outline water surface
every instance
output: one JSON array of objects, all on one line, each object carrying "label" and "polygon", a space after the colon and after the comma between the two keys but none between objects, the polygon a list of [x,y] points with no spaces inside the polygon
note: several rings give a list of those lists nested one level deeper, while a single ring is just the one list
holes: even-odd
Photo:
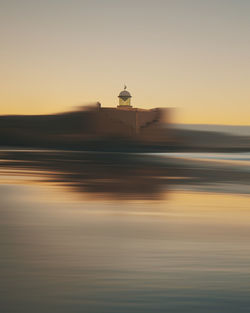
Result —
[{"label": "water surface", "polygon": [[0,245],[1,249],[0,268],[1,273],[0,294],[1,312],[11,313],[34,312],[77,312],[248,312],[250,305],[250,248],[250,176],[249,155],[164,155],[100,154],[54,151],[6,151],[1,151],[0,174]]}]

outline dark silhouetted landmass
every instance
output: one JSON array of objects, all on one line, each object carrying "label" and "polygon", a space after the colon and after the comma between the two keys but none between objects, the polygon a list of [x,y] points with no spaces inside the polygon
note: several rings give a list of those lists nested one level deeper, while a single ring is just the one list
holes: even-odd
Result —
[{"label": "dark silhouetted landmass", "polygon": [[[250,136],[238,136],[219,132],[179,129],[178,126],[172,127],[167,122],[163,128],[158,126],[157,119],[153,119],[152,122],[147,122],[140,128],[143,135],[139,134],[126,136],[126,125],[122,125],[123,134],[114,131],[122,122],[113,121],[110,117],[106,124],[96,119],[96,111],[85,109],[84,110],[48,115],[16,115],[0,116],[0,146],[3,147],[61,149],[72,150],[111,151],[131,151],[135,152],[156,151],[219,151],[223,152],[244,151],[250,151]],[[113,127],[113,132],[108,133],[107,129]],[[98,122],[98,132],[95,128]],[[157,110],[152,112],[157,115]]]}]

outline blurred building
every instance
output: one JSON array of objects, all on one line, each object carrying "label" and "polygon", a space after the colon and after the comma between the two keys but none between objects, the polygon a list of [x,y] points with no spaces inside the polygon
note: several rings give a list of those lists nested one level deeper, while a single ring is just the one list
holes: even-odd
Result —
[{"label": "blurred building", "polygon": [[[117,107],[101,107],[101,104],[99,103],[92,107],[91,121],[90,125],[90,132],[94,133],[98,136],[105,136],[135,138],[142,140],[153,140],[157,139],[160,140],[163,134],[162,129],[166,127],[166,125],[169,121],[169,110],[160,108],[148,109],[144,109],[134,108],[131,104],[131,94],[127,91],[125,86],[123,91],[121,91],[118,97],[119,99],[119,103]],[[164,137],[166,140],[166,132],[164,132]]]},{"label": "blurred building", "polygon": [[116,146],[124,140],[133,142],[168,143],[174,138],[166,127],[169,121],[169,109],[156,108],[152,109],[144,109],[134,108],[131,104],[131,94],[125,88],[120,93],[118,97],[119,101],[117,107],[102,107],[100,103],[82,107],[78,110],[74,111],[47,115],[18,115],[0,116],[0,145],[30,146],[71,147],[75,147],[79,148],[93,145],[115,140]]}]

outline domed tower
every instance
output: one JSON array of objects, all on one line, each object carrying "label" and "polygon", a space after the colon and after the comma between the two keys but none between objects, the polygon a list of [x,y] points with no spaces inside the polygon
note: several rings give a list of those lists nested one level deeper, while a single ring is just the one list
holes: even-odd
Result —
[{"label": "domed tower", "polygon": [[118,95],[119,100],[119,104],[118,107],[132,107],[131,104],[131,97],[132,97],[130,93],[126,90],[127,88],[125,84],[124,89],[124,90],[120,92],[119,97]]}]

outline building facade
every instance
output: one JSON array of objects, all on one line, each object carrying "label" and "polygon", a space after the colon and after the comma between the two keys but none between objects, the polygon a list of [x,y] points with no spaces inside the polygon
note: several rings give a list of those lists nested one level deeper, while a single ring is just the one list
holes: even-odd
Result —
[{"label": "building facade", "polygon": [[131,104],[131,94],[127,91],[125,86],[124,90],[119,93],[119,103],[116,108],[108,107],[101,107],[101,103],[97,103],[92,109],[92,125],[91,127],[93,132],[98,136],[105,136],[129,138],[136,138],[142,140],[151,140],[161,139],[162,135],[162,130],[168,122],[169,116],[169,110],[160,108],[148,109],[133,108]]}]

